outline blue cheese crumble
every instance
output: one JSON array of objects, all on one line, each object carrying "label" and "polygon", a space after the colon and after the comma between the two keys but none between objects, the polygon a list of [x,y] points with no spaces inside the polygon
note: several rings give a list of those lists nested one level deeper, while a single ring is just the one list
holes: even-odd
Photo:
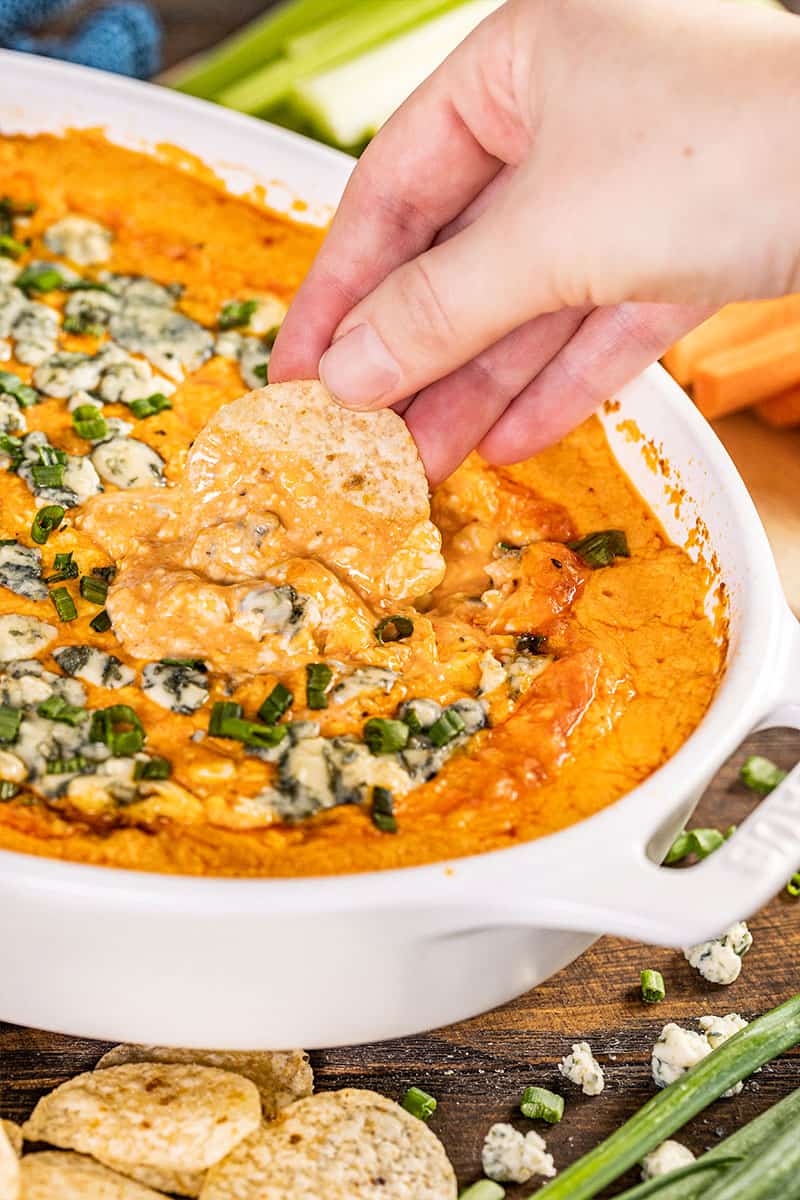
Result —
[{"label": "blue cheese crumble", "polygon": [[604,1090],[605,1084],[603,1069],[595,1058],[589,1043],[583,1041],[572,1045],[572,1051],[558,1065],[558,1070],[563,1077],[581,1087],[584,1094],[588,1096],[597,1096]]},{"label": "blue cheese crumble", "polygon": [[[699,1018],[702,1034],[673,1023],[666,1024],[652,1049],[651,1062],[652,1077],[657,1087],[661,1088],[669,1086],[729,1038],[747,1026],[747,1022],[737,1014],[733,1013],[723,1017],[706,1016]],[[724,1097],[731,1097],[742,1091],[741,1081],[724,1093]]]},{"label": "blue cheese crumble", "polygon": [[686,1146],[674,1140],[666,1140],[642,1159],[642,1178],[644,1182],[663,1176],[681,1168],[688,1166],[696,1161],[695,1156]]},{"label": "blue cheese crumble", "polygon": [[752,946],[753,940],[746,922],[738,922],[719,938],[704,942],[684,950],[684,955],[691,966],[710,982],[722,985],[729,985],[738,978],[742,967],[742,959]]},{"label": "blue cheese crumble", "polygon": [[551,1178],[557,1174],[552,1155],[547,1152],[546,1141],[534,1130],[523,1134],[508,1123],[496,1123],[489,1130],[485,1138],[482,1150],[482,1163],[484,1174],[490,1179],[501,1182],[525,1183],[535,1176]]}]

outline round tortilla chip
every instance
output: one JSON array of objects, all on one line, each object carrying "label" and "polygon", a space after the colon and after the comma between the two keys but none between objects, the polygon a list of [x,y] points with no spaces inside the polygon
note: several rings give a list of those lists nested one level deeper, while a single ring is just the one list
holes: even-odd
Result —
[{"label": "round tortilla chip", "polygon": [[3,1126],[0,1124],[0,1200],[18,1200],[20,1193],[20,1169],[18,1156]]},{"label": "round tortilla chip", "polygon": [[219,1161],[261,1123],[261,1107],[256,1085],[240,1076],[203,1066],[150,1063],[136,1063],[78,1075],[41,1099],[23,1128],[25,1138],[89,1154],[98,1160],[175,1172],[199,1172]]},{"label": "round tortilla chip", "polygon": [[194,1064],[211,1067],[237,1074],[251,1080],[259,1090],[264,1120],[271,1120],[283,1108],[294,1101],[312,1095],[314,1085],[313,1073],[307,1055],[304,1050],[274,1051],[219,1051],[204,1049],[186,1049],[144,1045],[121,1044],[108,1051],[95,1066],[95,1070],[136,1062],[155,1062],[177,1064]]},{"label": "round tortilla chip", "polygon": [[6,1119],[0,1119],[0,1123],[12,1147],[17,1155],[21,1155],[23,1146],[23,1136],[21,1127],[13,1121]]},{"label": "round tortilla chip", "polygon": [[25,1156],[21,1161],[22,1196],[27,1200],[163,1200],[163,1193],[154,1191],[116,1173],[89,1158],[70,1152],[46,1151]]},{"label": "round tortilla chip", "polygon": [[319,1094],[296,1102],[284,1110],[275,1121],[260,1128],[208,1173],[200,1200],[305,1200],[312,1197],[327,1200],[444,1200],[455,1200],[457,1190],[456,1177],[442,1145],[425,1123],[381,1095],[368,1090],[348,1089]]},{"label": "round tortilla chip", "polygon": [[153,1167],[139,1166],[128,1163],[121,1163],[106,1157],[103,1162],[110,1169],[159,1193],[175,1194],[184,1197],[194,1198],[199,1197],[206,1178],[206,1172],[172,1171]]},{"label": "round tortilla chip", "polygon": [[240,494],[244,486],[257,508],[260,502],[260,489],[267,488],[283,526],[297,544],[307,546],[325,565],[343,572],[364,594],[398,600],[414,598],[435,588],[444,575],[440,533],[430,519],[429,486],[415,443],[403,419],[390,409],[364,413],[350,411],[337,404],[319,381],[307,380],[272,385],[249,393],[219,409],[193,443],[181,486],[212,503],[215,496]]}]

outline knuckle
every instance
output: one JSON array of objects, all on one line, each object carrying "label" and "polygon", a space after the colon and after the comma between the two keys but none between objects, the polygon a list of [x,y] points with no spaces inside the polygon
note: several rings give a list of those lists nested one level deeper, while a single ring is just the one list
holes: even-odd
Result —
[{"label": "knuckle", "polygon": [[405,266],[398,274],[398,301],[404,322],[420,347],[427,352],[437,352],[443,350],[456,336],[455,326],[440,288],[425,256],[421,256]]}]

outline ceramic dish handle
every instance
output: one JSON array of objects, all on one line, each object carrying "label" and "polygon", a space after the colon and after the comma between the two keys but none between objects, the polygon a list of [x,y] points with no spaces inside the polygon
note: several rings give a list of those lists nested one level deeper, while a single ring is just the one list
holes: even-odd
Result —
[{"label": "ceramic dish handle", "polygon": [[[595,819],[598,850],[594,864],[588,864],[583,846],[572,857],[561,853],[553,863],[541,858],[527,877],[534,886],[522,888],[523,902],[492,901],[509,893],[500,878],[490,905],[492,922],[526,923],[553,929],[616,934],[655,944],[684,947],[720,936],[733,924],[750,916],[777,893],[800,867],[800,763],[779,786],[759,802],[724,845],[698,865],[678,870],[661,866],[651,856],[651,844],[657,841],[663,853],[664,837],[653,829],[648,836],[625,836],[625,825],[616,825],[613,808]],[[756,729],[786,726],[800,730],[800,625],[791,621],[786,656],[787,669],[769,714],[757,723]]]}]

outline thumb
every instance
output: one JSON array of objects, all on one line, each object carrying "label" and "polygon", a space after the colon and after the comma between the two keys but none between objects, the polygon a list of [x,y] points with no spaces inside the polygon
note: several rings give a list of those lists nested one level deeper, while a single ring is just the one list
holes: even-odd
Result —
[{"label": "thumb", "polygon": [[343,319],[319,364],[320,378],[341,403],[352,408],[366,409],[390,406],[452,372],[530,318],[562,306],[543,271],[544,256],[526,217],[526,204],[518,202],[514,186],[474,222],[450,238],[395,269]]}]

